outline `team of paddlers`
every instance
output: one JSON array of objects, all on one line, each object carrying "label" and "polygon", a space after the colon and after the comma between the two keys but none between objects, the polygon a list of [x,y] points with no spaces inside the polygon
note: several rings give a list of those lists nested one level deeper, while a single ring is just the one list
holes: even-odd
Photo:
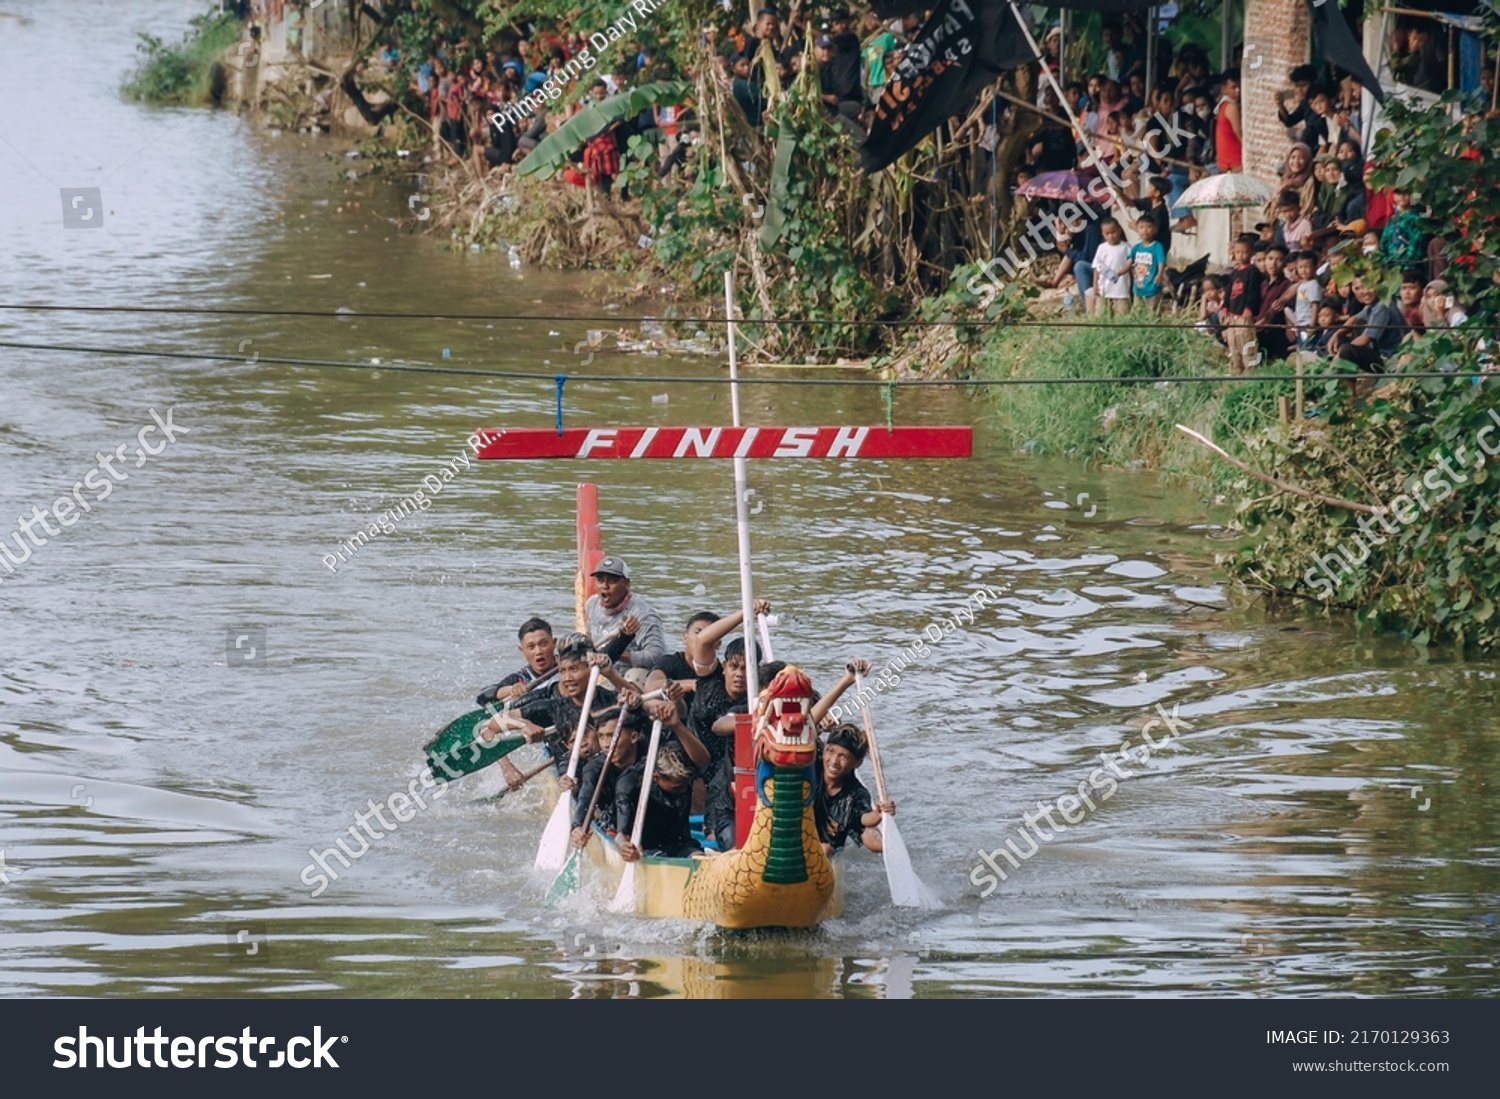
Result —
[{"label": "team of paddlers", "polygon": [[[519,731],[545,748],[565,789],[576,789],[573,843],[583,847],[595,827],[613,836],[619,853],[629,862],[644,854],[686,858],[703,851],[689,824],[695,802],[703,805],[703,833],[720,852],[735,848],[733,770],[735,715],[749,712],[744,640],[723,640],[743,623],[743,614],[695,613],[687,622],[680,651],[669,651],[661,618],[645,599],[632,592],[629,565],[618,556],[605,556],[592,573],[596,588],[583,607],[587,631],[555,637],[550,623],[532,616],[517,629],[524,665],[478,695],[480,706],[505,706],[484,732]],[[867,754],[866,736],[857,725],[837,723],[828,715],[838,697],[870,669],[866,661],[852,660],[845,674],[827,694],[815,699],[809,716],[822,733],[814,773],[814,811],[819,837],[830,856],[849,841],[874,851],[881,851],[880,812],[894,813],[894,803],[877,807],[855,773]],[[663,725],[639,847],[630,842],[645,773],[647,737],[658,719]],[[507,758],[500,760],[508,784],[514,789],[527,778]],[[766,685],[786,664],[772,661],[758,665],[758,682]],[[576,779],[566,773],[575,734],[582,736]],[[599,668],[588,719],[581,722],[593,668]],[[755,614],[769,612],[769,603],[756,601]]]}]

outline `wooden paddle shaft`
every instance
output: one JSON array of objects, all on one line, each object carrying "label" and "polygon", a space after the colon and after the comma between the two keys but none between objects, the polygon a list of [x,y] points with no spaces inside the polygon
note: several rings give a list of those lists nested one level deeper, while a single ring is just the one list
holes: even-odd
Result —
[{"label": "wooden paddle shaft", "polygon": [[570,756],[566,775],[571,778],[576,778],[583,731],[591,714],[592,703],[600,674],[600,667],[591,666],[587,688]]},{"label": "wooden paddle shaft", "polygon": [[648,807],[650,790],[659,749],[662,726],[662,721],[658,719],[654,722],[644,768],[642,784],[631,833],[631,845],[639,849],[643,833],[644,819]]},{"label": "wooden paddle shaft", "polygon": [[[888,801],[880,757],[873,730],[873,725],[868,706],[861,702],[862,719],[865,729],[868,747],[877,788],[877,796],[880,803]],[[863,695],[863,684],[861,674],[855,672],[857,698]]]},{"label": "wooden paddle shaft", "polygon": [[[628,709],[628,707],[621,707],[608,748],[606,749],[600,772],[585,815],[583,819],[582,827],[586,834],[591,825],[604,785],[604,778],[611,764],[613,752],[617,744]],[[575,744],[574,756],[576,763],[577,749]]]}]

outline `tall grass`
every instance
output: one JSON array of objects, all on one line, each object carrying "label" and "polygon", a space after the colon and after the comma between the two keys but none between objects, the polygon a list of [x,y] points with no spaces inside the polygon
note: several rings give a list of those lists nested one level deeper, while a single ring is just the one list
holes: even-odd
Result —
[{"label": "tall grass", "polygon": [[[1290,391],[1290,383],[1220,382],[1174,382],[1171,377],[1227,375],[1227,360],[1218,345],[1180,320],[1139,314],[1120,319],[1133,327],[1109,327],[1109,317],[1068,327],[1017,327],[996,329],[979,354],[980,374],[992,378],[1050,379],[1060,384],[987,386],[1001,425],[1019,447],[1036,453],[1071,456],[1126,468],[1147,468],[1219,479],[1229,471],[1203,448],[1174,429],[1178,422],[1190,426],[1235,453],[1240,440],[1277,424],[1277,395]],[[1154,379],[1127,384],[1068,382],[1089,377]],[[1263,368],[1269,373],[1287,373],[1286,363]]]},{"label": "tall grass", "polygon": [[213,72],[215,64],[240,35],[241,23],[231,15],[215,11],[195,18],[180,43],[174,45],[145,33],[139,34],[137,67],[124,83],[122,91],[130,99],[151,104],[200,106],[212,103]]}]

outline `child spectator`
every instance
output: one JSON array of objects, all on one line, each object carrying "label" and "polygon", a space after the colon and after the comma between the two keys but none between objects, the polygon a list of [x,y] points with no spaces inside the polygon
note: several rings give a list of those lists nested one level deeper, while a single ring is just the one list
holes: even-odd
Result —
[{"label": "child spectator", "polygon": [[1237,374],[1245,373],[1256,353],[1253,323],[1261,303],[1263,276],[1251,262],[1253,236],[1243,233],[1231,247],[1232,269],[1228,276],[1223,313],[1224,340],[1229,351],[1232,371]]},{"label": "child spectator", "polygon": [[1296,288],[1294,302],[1288,314],[1298,349],[1307,350],[1315,338],[1316,316],[1322,301],[1322,288],[1316,277],[1316,256],[1310,252],[1304,251],[1297,254],[1293,262],[1296,279]]},{"label": "child spectator", "polygon": [[[1283,90],[1275,94],[1278,119],[1283,126],[1297,131],[1296,140],[1307,141],[1307,126],[1312,113],[1310,98],[1313,84],[1317,77],[1317,71],[1312,65],[1304,64],[1295,67],[1287,75],[1292,88]],[[1294,102],[1290,110],[1287,105],[1289,99]]]},{"label": "child spectator", "polygon": [[1316,312],[1316,329],[1310,334],[1311,340],[1310,349],[1312,359],[1327,360],[1332,358],[1332,352],[1329,345],[1339,326],[1339,312],[1333,304],[1325,302],[1319,305]]},{"label": "child spectator", "polygon": [[1198,321],[1195,325],[1196,329],[1223,343],[1223,327],[1222,310],[1225,294],[1225,279],[1218,275],[1211,275],[1204,278]]},{"label": "child spectator", "polygon": [[1094,284],[1092,309],[1098,312],[1102,300],[1104,310],[1112,314],[1129,302],[1131,286],[1130,269],[1130,248],[1125,242],[1121,226],[1113,219],[1108,219],[1101,224],[1105,243],[1099,245],[1092,262]]},{"label": "child spectator", "polygon": [[1278,360],[1286,357],[1289,345],[1285,310],[1296,298],[1296,283],[1285,275],[1287,249],[1281,245],[1273,245],[1265,252],[1264,267],[1265,282],[1262,289],[1261,305],[1256,314],[1257,342],[1267,356]]},{"label": "child spectator", "polygon": [[1289,251],[1305,251],[1313,231],[1312,223],[1304,213],[1297,192],[1286,189],[1279,197],[1276,233]]},{"label": "child spectator", "polygon": [[1133,205],[1153,221],[1155,228],[1155,240],[1160,243],[1164,253],[1170,253],[1172,240],[1171,217],[1168,200],[1172,192],[1173,184],[1169,178],[1157,175],[1149,177],[1145,184],[1145,198],[1136,200]]},{"label": "child spectator", "polygon": [[1166,253],[1160,242],[1156,240],[1156,222],[1150,215],[1141,215],[1136,224],[1141,240],[1129,248],[1128,260],[1132,276],[1132,287],[1135,297],[1143,302],[1154,312],[1160,312],[1165,291],[1168,287]]}]

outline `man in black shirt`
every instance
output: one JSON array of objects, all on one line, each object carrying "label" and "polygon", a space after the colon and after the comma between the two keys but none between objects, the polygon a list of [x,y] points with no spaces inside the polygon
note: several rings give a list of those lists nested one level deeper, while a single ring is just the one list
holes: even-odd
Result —
[{"label": "man in black shirt", "polygon": [[519,649],[526,661],[523,667],[509,674],[496,684],[487,688],[478,695],[477,704],[482,707],[511,700],[523,694],[531,683],[552,673],[556,667],[556,646],[551,626],[540,617],[532,617],[522,624],[518,631]]},{"label": "man in black shirt", "polygon": [[702,850],[701,845],[692,837],[690,823],[691,793],[695,770],[679,746],[668,744],[659,749],[639,847],[630,842],[644,774],[644,760],[621,775],[615,786],[616,803],[614,813],[619,835],[616,841],[617,850],[625,861],[635,861],[645,854],[685,859]]},{"label": "man in black shirt", "polygon": [[873,807],[870,793],[854,774],[867,753],[866,739],[859,727],[851,723],[843,723],[829,733],[826,743],[820,742],[814,809],[815,822],[826,853],[831,856],[852,838],[856,844],[874,852],[883,851],[878,827],[883,813],[895,813],[894,803],[885,802],[878,809]]},{"label": "man in black shirt", "polygon": [[[657,660],[645,686],[647,693],[674,684],[684,693],[684,717],[699,679],[713,674],[719,667],[718,648],[724,637],[740,626],[744,615],[738,611],[723,618],[710,612],[698,612],[689,619],[683,638],[683,650],[671,653]],[[757,615],[770,613],[770,604],[765,600],[755,600],[753,609]]]},{"label": "man in black shirt", "polygon": [[[638,697],[637,692],[619,676],[606,657],[596,653],[581,634],[566,636],[558,647],[558,680],[520,707],[520,717],[527,727],[526,734],[530,740],[540,740],[553,762],[559,776],[565,776],[573,736],[577,728],[587,688],[590,665],[597,663],[600,667],[600,677],[591,708],[590,725],[598,722],[616,701],[616,690],[620,703],[633,704]],[[554,730],[549,735],[543,731],[550,726]]]},{"label": "man in black shirt", "polygon": [[599,793],[592,822],[607,833],[617,831],[616,810],[617,784],[621,775],[642,761],[639,746],[641,733],[649,731],[651,724],[644,712],[637,709],[627,709],[617,731],[613,729],[603,735],[613,736],[613,752],[608,742],[601,744],[599,753],[580,769],[578,791],[574,806],[572,843],[579,847],[585,846],[589,834],[585,827],[585,818],[598,787]]},{"label": "man in black shirt", "polygon": [[716,671],[698,680],[688,720],[689,728],[707,748],[710,760],[701,773],[708,787],[708,800],[705,809],[705,829],[713,833],[722,852],[732,850],[735,845],[733,786],[733,755],[735,714],[749,713],[744,639],[737,638],[726,647],[721,665]]}]

